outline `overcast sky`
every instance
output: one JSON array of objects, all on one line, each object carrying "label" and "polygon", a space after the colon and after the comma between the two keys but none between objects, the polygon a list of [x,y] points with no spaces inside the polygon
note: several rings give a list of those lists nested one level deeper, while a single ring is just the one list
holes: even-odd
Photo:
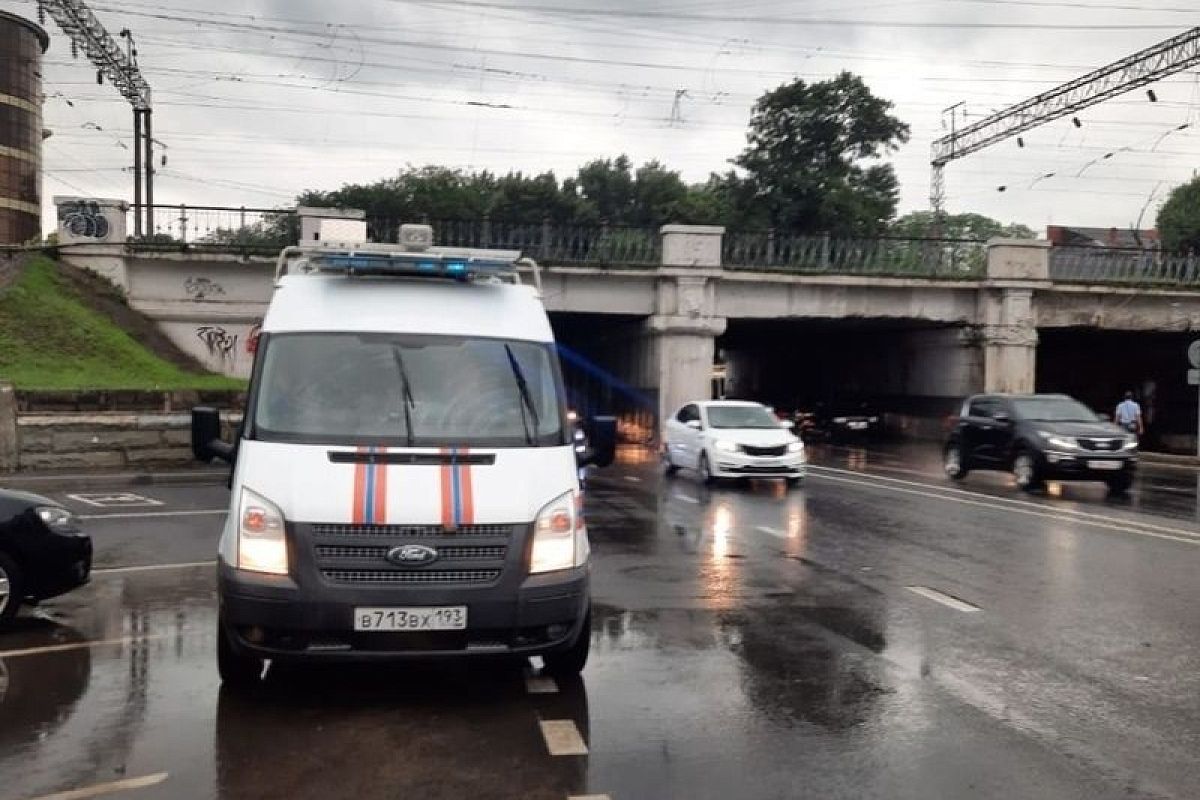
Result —
[{"label": "overcast sky", "polygon": [[[407,163],[570,174],[586,159],[627,154],[638,163],[656,158],[694,182],[723,169],[742,148],[751,104],[761,93],[795,77],[816,81],[846,69],[861,75],[912,129],[912,140],[891,157],[901,180],[900,212],[928,208],[930,142],[943,133],[943,108],[961,102],[968,122],[1200,24],[1194,0],[793,0],[789,2],[708,0],[489,0],[467,3],[396,0],[119,0],[88,0],[108,31],[133,30],[142,72],[153,88],[155,133],[169,159],[156,178],[157,203],[284,206],[300,191],[380,179]],[[949,210],[981,212],[1008,222],[1129,227],[1144,209],[1147,225],[1169,188],[1192,177],[1200,150],[1200,74],[1194,69],[1155,84],[1156,104],[1139,90],[1080,113],[1081,128],[1064,119],[1024,134],[1024,149],[1011,140],[949,165]],[[132,197],[131,109],[110,85],[96,86],[95,72],[84,58],[72,60],[69,40],[47,19],[52,42],[45,63],[46,178],[45,193]],[[34,0],[0,0],[0,9],[36,19]]]}]

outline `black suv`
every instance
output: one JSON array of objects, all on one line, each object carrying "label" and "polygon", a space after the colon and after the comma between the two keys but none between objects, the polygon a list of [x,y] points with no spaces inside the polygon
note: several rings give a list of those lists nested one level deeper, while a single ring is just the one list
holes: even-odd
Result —
[{"label": "black suv", "polygon": [[1105,481],[1112,492],[1123,493],[1131,486],[1136,468],[1138,443],[1136,437],[1101,419],[1083,404],[1065,395],[983,395],[970,398],[965,402],[958,422],[944,449],[944,467],[948,476],[958,481],[974,469],[1012,471],[1019,487],[1027,491],[1037,490],[1047,479]]}]

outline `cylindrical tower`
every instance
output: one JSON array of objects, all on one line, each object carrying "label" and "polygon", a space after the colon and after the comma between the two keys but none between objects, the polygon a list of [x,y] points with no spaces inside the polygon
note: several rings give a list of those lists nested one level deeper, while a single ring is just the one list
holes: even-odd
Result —
[{"label": "cylindrical tower", "polygon": [[39,237],[41,216],[42,94],[41,83],[41,56],[50,44],[46,32],[36,24],[15,15],[0,11],[0,106],[0,244],[19,244]]}]

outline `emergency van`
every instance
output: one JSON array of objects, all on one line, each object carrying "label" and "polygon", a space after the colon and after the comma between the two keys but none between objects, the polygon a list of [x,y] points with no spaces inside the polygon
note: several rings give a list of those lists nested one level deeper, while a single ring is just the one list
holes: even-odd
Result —
[{"label": "emergency van", "polygon": [[537,287],[521,283],[517,252],[438,248],[426,226],[403,226],[401,244],[311,245],[288,248],[279,256],[275,289],[259,335],[244,417],[235,442],[221,441],[218,410],[206,407],[192,410],[193,451],[199,460],[219,458],[232,463],[230,511],[219,543],[219,672],[226,684],[250,685],[262,678],[266,661],[541,655],[551,673],[578,673],[587,660],[590,637],[589,546],[578,473],[581,464],[607,465],[613,458],[616,426],[611,418],[592,420],[585,448],[579,448],[567,410],[553,334]]}]

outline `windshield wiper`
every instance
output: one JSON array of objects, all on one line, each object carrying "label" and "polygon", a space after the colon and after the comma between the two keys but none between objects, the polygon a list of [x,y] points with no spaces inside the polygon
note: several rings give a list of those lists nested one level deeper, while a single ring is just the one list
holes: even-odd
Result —
[{"label": "windshield wiper", "polygon": [[393,356],[402,383],[402,394],[406,432],[407,446],[412,447],[414,443],[414,435],[410,409],[415,407],[415,401],[411,392],[409,380],[399,346],[393,346],[392,350]]},{"label": "windshield wiper", "polygon": [[[519,392],[522,403],[521,408],[521,417],[527,443],[531,446],[535,445],[533,431],[540,429],[539,415],[530,395],[526,380],[519,364],[510,346],[506,343],[504,346]],[[533,421],[533,429],[531,430],[529,423],[530,416]]]}]

